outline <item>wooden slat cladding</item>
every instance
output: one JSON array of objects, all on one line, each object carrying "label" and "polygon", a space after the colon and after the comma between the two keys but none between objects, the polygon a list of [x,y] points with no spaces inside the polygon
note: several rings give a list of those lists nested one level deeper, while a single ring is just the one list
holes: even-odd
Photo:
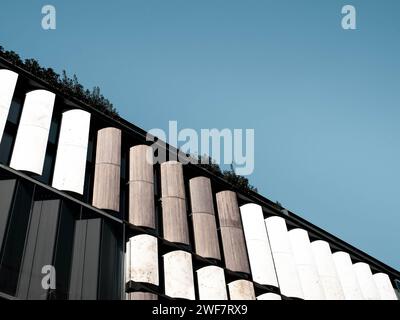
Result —
[{"label": "wooden slat cladding", "polygon": [[217,231],[211,185],[210,179],[203,177],[197,177],[191,179],[189,183],[190,185],[190,194],[192,213],[192,218],[196,253],[203,257],[221,260]]},{"label": "wooden slat cladding", "polygon": [[101,209],[112,210],[118,212],[120,204],[120,176],[121,154],[121,130],[110,127],[98,131],[97,141],[96,156],[95,173],[93,195],[93,205]]},{"label": "wooden slat cladding", "polygon": [[226,268],[232,271],[237,272],[250,273],[244,236],[241,221],[239,209],[236,194],[231,191],[223,191],[216,194],[218,211],[223,247]]},{"label": "wooden slat cladding", "polygon": [[171,161],[161,164],[161,176],[162,198],[163,222],[163,235],[165,239],[171,242],[186,244],[189,245],[189,237],[187,215],[183,174],[182,164],[175,161]]},{"label": "wooden slat cladding", "polygon": [[129,222],[133,225],[155,229],[155,213],[154,190],[154,173],[152,161],[153,154],[151,147],[144,145],[140,145],[130,148],[130,154],[129,186]]}]

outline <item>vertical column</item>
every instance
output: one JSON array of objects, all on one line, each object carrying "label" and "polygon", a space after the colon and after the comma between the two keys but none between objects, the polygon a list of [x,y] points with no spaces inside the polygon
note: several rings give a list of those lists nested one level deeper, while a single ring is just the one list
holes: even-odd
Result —
[{"label": "vertical column", "polygon": [[210,179],[203,177],[198,177],[190,179],[190,193],[192,216],[196,253],[202,257],[220,260],[221,259],[220,255],[217,231],[211,185]]},{"label": "vertical column", "polygon": [[308,231],[298,228],[289,231],[288,233],[293,254],[299,276],[305,300],[324,300],[325,296],[321,285],[319,276],[312,252]]},{"label": "vertical column", "polygon": [[150,146],[142,145],[138,145],[130,148],[130,161],[129,184],[129,222],[137,226],[145,227],[155,229],[155,214],[154,191],[154,181],[153,158],[153,151]]},{"label": "vertical column", "polygon": [[284,219],[276,216],[265,219],[265,223],[269,237],[271,249],[274,260],[280,289],[282,294],[288,297],[300,298],[304,298],[304,296],[299,277],[293,255],[288,234],[286,223]]},{"label": "vertical column", "polygon": [[363,296],[355,273],[353,267],[351,259],[349,254],[345,252],[340,251],[336,252],[332,255],[335,263],[336,269],[343,289],[344,295],[346,300],[363,300]]},{"label": "vertical column", "polygon": [[244,237],[240,215],[239,209],[235,192],[229,191],[223,191],[216,194],[219,219],[224,253],[225,263],[227,269],[237,272],[250,273],[246,247]]},{"label": "vertical column", "polygon": [[185,192],[182,163],[174,161],[169,161],[161,164],[161,178],[162,200],[163,222],[163,236],[167,241],[185,244],[189,244],[189,239],[187,215],[186,207]]},{"label": "vertical column", "polygon": [[12,100],[14,92],[18,77],[18,74],[12,71],[4,69],[1,69],[0,72],[0,143],[1,141],[4,130],[7,120]]},{"label": "vertical column", "polygon": [[278,284],[273,260],[268,237],[265,225],[261,206],[254,204],[247,204],[240,207],[240,209],[244,231],[253,279],[256,282],[263,285],[268,285],[278,287]]},{"label": "vertical column", "polygon": [[60,190],[71,191],[83,195],[87,155],[88,142],[91,114],[82,110],[71,110],[63,113],[59,139],[53,179],[52,186]]},{"label": "vertical column", "polygon": [[282,300],[281,296],[279,294],[271,293],[267,293],[263,294],[257,297],[257,300]]},{"label": "vertical column", "polygon": [[179,250],[168,253],[163,256],[164,262],[165,294],[170,297],[175,298],[194,300],[195,298],[194,281],[193,277],[192,260],[191,254],[184,251]]},{"label": "vertical column", "polygon": [[377,273],[373,275],[373,278],[377,287],[381,300],[397,300],[397,297],[389,277],[387,274],[383,273]]},{"label": "vertical column", "polygon": [[353,264],[353,266],[363,297],[368,300],[380,300],[380,296],[376,285],[374,280],[373,279],[372,272],[370,266],[366,263],[362,262],[358,262],[358,263]]},{"label": "vertical column", "polygon": [[96,159],[92,204],[96,207],[102,209],[110,210],[118,212],[120,204],[120,176],[121,154],[121,131],[116,128],[110,127],[99,130],[97,134]]},{"label": "vertical column", "polygon": [[324,293],[327,300],[343,300],[345,299],[343,291],[336,269],[332,256],[332,253],[329,245],[326,241],[318,240],[311,243],[311,246],[316,264],[322,287],[323,287]]},{"label": "vertical column", "polygon": [[127,294],[127,300],[136,300],[147,301],[158,300],[158,299],[157,295],[152,293],[146,292],[133,292]]},{"label": "vertical column", "polygon": [[200,300],[227,300],[226,284],[225,280],[224,271],[222,268],[215,266],[208,266],[197,270],[198,287],[199,295]]},{"label": "vertical column", "polygon": [[42,173],[45,157],[53,110],[55,99],[55,94],[45,90],[37,90],[27,93],[26,96],[19,126],[11,159],[10,166],[15,169],[27,171],[41,175]]},{"label": "vertical column", "polygon": [[128,261],[127,282],[132,281],[140,283],[148,283],[157,286],[159,285],[158,262],[157,237],[142,234],[132,237],[129,241],[129,246],[126,248],[130,250],[127,254],[126,259]]},{"label": "vertical column", "polygon": [[237,280],[228,284],[230,297],[230,300],[256,300],[255,294],[254,287],[252,282],[247,280]]}]

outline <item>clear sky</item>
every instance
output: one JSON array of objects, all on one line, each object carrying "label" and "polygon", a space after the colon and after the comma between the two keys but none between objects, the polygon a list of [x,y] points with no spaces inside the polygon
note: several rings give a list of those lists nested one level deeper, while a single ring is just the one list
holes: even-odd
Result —
[{"label": "clear sky", "polygon": [[[400,270],[400,125],[400,0],[350,0],[346,1],[288,0],[273,1],[261,0],[184,0],[68,1],[54,0],[42,1],[2,0],[0,12],[0,45],[16,51],[24,58],[36,58],[44,66],[75,73],[86,87],[100,86],[104,95],[112,101],[124,118],[145,129],[168,128],[168,120],[177,120],[179,128],[255,128],[255,171],[250,180],[264,196],[281,202],[285,207],[388,264]],[[41,28],[41,7],[46,4],[55,5],[57,12],[57,30],[45,31]],[[341,27],[341,7],[347,4],[355,5],[357,12],[357,30],[344,31]]]}]

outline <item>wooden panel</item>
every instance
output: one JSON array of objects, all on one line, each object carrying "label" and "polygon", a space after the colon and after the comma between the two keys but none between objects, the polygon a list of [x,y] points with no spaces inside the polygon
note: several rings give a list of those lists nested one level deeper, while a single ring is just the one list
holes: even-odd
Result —
[{"label": "wooden panel", "polygon": [[234,192],[228,191],[223,191],[216,194],[221,234],[226,268],[232,271],[250,273],[249,265],[244,237],[236,195]]},{"label": "wooden panel", "polygon": [[130,151],[130,168],[129,173],[130,177],[129,186],[129,222],[134,225],[155,229],[155,214],[154,191],[154,174],[152,160],[152,148],[145,145],[139,145],[131,148]]},{"label": "wooden panel", "polygon": [[93,206],[103,209],[119,211],[120,199],[120,172],[121,150],[121,130],[114,128],[106,128],[98,131],[97,141],[95,173],[93,195]]},{"label": "wooden panel", "polygon": [[178,243],[189,244],[189,239],[187,215],[185,195],[185,189],[184,185],[182,164],[175,161],[170,161],[161,164],[161,176],[162,198],[163,220],[163,235],[166,240]]},{"label": "wooden panel", "polygon": [[192,213],[206,213],[214,215],[215,212],[214,209],[211,184],[210,179],[205,177],[196,177],[189,180],[190,189],[190,193],[191,205]]},{"label": "wooden panel", "polygon": [[213,201],[211,184],[210,179],[203,177],[197,177],[190,180],[190,194],[192,213],[192,218],[195,242],[196,253],[201,256],[220,260],[220,255],[217,231]]},{"label": "wooden panel", "polygon": [[221,259],[219,246],[218,239],[216,223],[214,215],[201,213],[197,213],[192,215],[193,226],[195,241],[195,248],[196,254],[206,258],[218,259],[219,260]]},{"label": "wooden panel", "polygon": [[217,201],[218,212],[220,224],[221,227],[231,227],[242,228],[240,213],[238,205],[237,198],[235,193],[231,191],[224,191],[217,193],[216,197]]},{"label": "wooden panel", "polygon": [[250,273],[249,265],[248,261],[246,248],[242,230],[237,228],[225,227],[221,227],[221,234],[222,238],[225,261],[226,268],[232,271],[239,272]]},{"label": "wooden panel", "polygon": [[163,217],[163,237],[167,240],[171,242],[186,244],[189,244],[189,236],[188,229],[186,208],[186,204],[184,199],[170,197],[162,199]]}]

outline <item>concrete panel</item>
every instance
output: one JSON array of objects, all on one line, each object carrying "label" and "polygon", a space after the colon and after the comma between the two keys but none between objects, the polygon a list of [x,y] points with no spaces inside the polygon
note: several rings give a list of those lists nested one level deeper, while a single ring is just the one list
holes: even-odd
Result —
[{"label": "concrete panel", "polygon": [[0,72],[0,143],[1,141],[5,126],[8,116],[13,96],[18,77],[18,74],[12,71],[4,69],[1,69]]},{"label": "concrete panel", "polygon": [[230,299],[231,300],[256,300],[255,294],[254,287],[252,282],[247,280],[237,280],[228,284]]},{"label": "concrete panel", "polygon": [[79,194],[83,194],[87,156],[88,142],[91,114],[81,110],[71,110],[63,113],[59,138],[52,185],[55,188],[61,190],[74,192]]},{"label": "concrete panel", "polygon": [[191,254],[184,251],[178,250],[163,255],[164,263],[165,294],[170,297],[175,298],[194,300],[195,298],[194,282],[192,264],[192,259]]},{"label": "concrete panel", "polygon": [[126,257],[129,257],[130,261],[128,273],[128,281],[147,283],[159,286],[158,259],[158,253],[157,238],[153,236],[143,234],[130,238],[129,243],[130,254]]},{"label": "concrete panel", "polygon": [[396,294],[389,277],[387,274],[383,273],[375,273],[377,274],[373,274],[373,278],[379,293],[381,300],[397,300],[397,298]]},{"label": "concrete panel", "polygon": [[267,293],[263,294],[257,297],[257,300],[282,300],[281,296],[279,294],[271,293]]},{"label": "concrete panel", "polygon": [[227,300],[226,283],[223,269],[219,267],[215,266],[208,266],[197,270],[197,275],[199,296],[200,300]]},{"label": "concrete panel", "polygon": [[366,263],[362,262],[358,262],[358,263],[353,264],[353,267],[364,298],[364,299],[371,300],[380,300],[380,296],[377,287],[373,278],[372,273],[370,266]]},{"label": "concrete panel", "polygon": [[95,170],[92,205],[101,209],[112,210],[118,212],[120,204],[120,181],[121,149],[121,131],[116,128],[110,127],[99,130],[97,134],[96,159],[95,166]]},{"label": "concrete panel", "polygon": [[185,192],[182,163],[174,161],[170,161],[161,164],[161,176],[162,198],[163,220],[163,236],[167,241],[184,244],[189,244],[189,238]]},{"label": "concrete panel", "polygon": [[342,287],[344,294],[346,300],[364,300],[355,272],[354,271],[352,262],[349,254],[345,252],[340,251],[336,252],[332,255],[336,268]]},{"label": "concrete panel", "polygon": [[345,300],[344,294],[336,269],[332,256],[331,250],[329,245],[326,241],[318,240],[311,243],[311,247],[323,290],[327,300]]},{"label": "concrete panel", "polygon": [[224,191],[217,193],[216,197],[220,227],[221,236],[223,245],[225,265],[227,269],[237,272],[250,273],[250,269],[247,254],[246,246],[242,226],[239,208],[238,206],[236,194],[231,191]]},{"label": "concrete panel", "polygon": [[155,229],[155,213],[154,190],[154,184],[153,155],[153,151],[151,147],[144,145],[138,145],[130,148],[129,197],[129,222],[137,226],[145,227]]},{"label": "concrete panel", "polygon": [[55,94],[45,90],[36,90],[28,93],[26,95],[19,126],[11,159],[10,166],[17,170],[23,170],[41,175],[43,168],[51,122],[55,98]]},{"label": "concrete panel", "polygon": [[279,286],[282,294],[288,297],[300,298],[304,298],[304,296],[292,251],[288,234],[286,223],[284,219],[276,216],[265,219],[265,223],[270,242],[270,245],[274,260]]},{"label": "concrete panel", "polygon": [[214,208],[213,201],[211,184],[210,179],[203,177],[197,177],[191,179],[189,183],[190,187],[190,194],[192,214],[192,218],[196,253],[202,257],[220,260],[221,259],[220,254]]},{"label": "concrete panel", "polygon": [[307,230],[297,228],[291,230],[288,232],[292,250],[303,292],[305,300],[325,300],[325,295],[320,280],[315,261],[313,255]]},{"label": "concrete panel", "polygon": [[273,260],[268,237],[265,225],[261,206],[254,204],[247,204],[240,207],[240,209],[249,258],[252,275],[254,281],[260,284],[278,287],[278,284]]}]

